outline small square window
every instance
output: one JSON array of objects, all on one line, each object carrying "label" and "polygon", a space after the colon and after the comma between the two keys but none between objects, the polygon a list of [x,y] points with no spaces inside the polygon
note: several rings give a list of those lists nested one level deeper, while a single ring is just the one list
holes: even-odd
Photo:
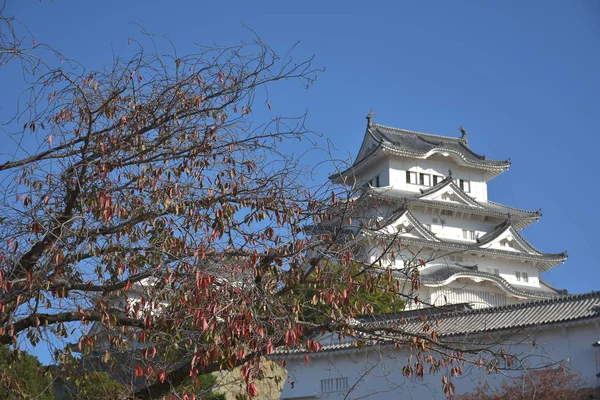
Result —
[{"label": "small square window", "polygon": [[407,183],[416,184],[417,184],[417,173],[415,172],[407,171],[406,174],[406,179]]},{"label": "small square window", "polygon": [[470,192],[470,182],[465,180],[461,180],[461,189],[466,192]]}]

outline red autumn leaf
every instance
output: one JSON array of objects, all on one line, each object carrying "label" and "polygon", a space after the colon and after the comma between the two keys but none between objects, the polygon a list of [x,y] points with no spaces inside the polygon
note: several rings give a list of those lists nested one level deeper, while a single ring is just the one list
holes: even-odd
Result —
[{"label": "red autumn leaf", "polygon": [[247,393],[248,393],[250,397],[257,397],[258,395],[258,390],[255,384],[253,383],[249,383],[247,386]]},{"label": "red autumn leaf", "polygon": [[143,376],[143,370],[141,366],[139,365],[138,364],[135,368],[135,374],[138,378],[139,377]]}]

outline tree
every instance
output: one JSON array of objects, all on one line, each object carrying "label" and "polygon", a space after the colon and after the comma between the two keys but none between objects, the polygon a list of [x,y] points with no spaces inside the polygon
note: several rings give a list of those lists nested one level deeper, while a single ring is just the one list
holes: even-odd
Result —
[{"label": "tree", "polygon": [[108,400],[121,398],[125,394],[125,389],[122,385],[115,381],[105,372],[93,372],[76,378],[76,391],[70,396],[75,400]]},{"label": "tree", "polygon": [[[274,117],[260,124],[252,119],[255,108],[271,111],[267,88],[287,79],[308,86],[316,79],[311,59],[294,63],[288,55],[281,58],[255,35],[251,42],[229,47],[199,47],[195,54],[180,55],[167,43],[147,34],[141,41],[129,39],[133,52],[103,69],[91,71],[55,52],[43,59],[44,44],[26,48],[11,19],[1,17],[0,65],[20,62],[29,87],[15,117],[6,123],[1,135],[19,142],[11,157],[0,162],[1,187],[0,226],[0,343],[19,347],[21,340],[56,345],[57,362],[66,366],[75,347],[84,354],[99,353],[104,362],[116,364],[111,354],[131,352],[132,364],[121,365],[134,378],[127,395],[148,399],[175,391],[187,378],[240,366],[249,396],[258,396],[255,382],[262,374],[263,358],[279,346],[321,350],[317,334],[329,332],[363,341],[409,347],[418,355],[402,372],[422,376],[425,356],[435,372],[449,364],[457,375],[456,364],[467,362],[462,352],[499,356],[486,344],[444,343],[425,320],[420,331],[356,323],[360,316],[374,311],[373,300],[399,296],[403,304],[419,286],[417,266],[424,262],[418,254],[406,262],[401,278],[379,260],[366,260],[356,248],[349,225],[373,235],[389,255],[403,248],[397,237],[377,235],[381,222],[369,216],[369,208],[355,200],[356,188],[313,187],[299,160],[282,152],[281,143],[314,138],[305,127],[303,118]],[[443,389],[451,394],[453,386],[445,380]],[[451,364],[430,358],[430,352]]]},{"label": "tree", "polygon": [[12,400],[13,399],[27,399],[34,398],[44,400],[50,400],[54,399],[52,380],[50,376],[35,357],[25,353],[16,354],[12,354],[6,346],[0,345],[0,399]]},{"label": "tree", "polygon": [[531,371],[519,377],[507,378],[503,381],[501,387],[497,390],[482,382],[472,394],[467,394],[459,396],[459,400],[477,400],[481,399],[500,400],[531,400],[536,399],[559,400],[568,400],[585,399],[590,398],[590,392],[580,390],[582,386],[582,382],[578,375],[570,373],[564,369],[559,368],[536,371]]}]

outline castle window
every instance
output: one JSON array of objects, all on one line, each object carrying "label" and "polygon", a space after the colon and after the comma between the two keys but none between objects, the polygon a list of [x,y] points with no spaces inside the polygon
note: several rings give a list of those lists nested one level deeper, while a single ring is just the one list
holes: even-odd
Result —
[{"label": "castle window", "polygon": [[468,193],[469,191],[470,193],[470,181],[461,179],[457,179],[456,181],[459,187],[464,191]]},{"label": "castle window", "polygon": [[329,393],[343,391],[348,390],[349,386],[347,377],[339,377],[341,378],[336,378],[324,379],[320,381],[320,393]]},{"label": "castle window", "polygon": [[434,186],[441,182],[444,178],[443,176],[437,175],[432,175],[432,179],[433,183]]},{"label": "castle window", "polygon": [[442,210],[441,213],[441,215],[446,215],[451,216],[453,215],[453,211],[449,210]]},{"label": "castle window", "polygon": [[380,177],[378,174],[375,178],[375,185],[376,187],[380,187]]},{"label": "castle window", "polygon": [[520,273],[522,274],[522,278],[523,282],[528,282],[528,274],[529,273],[525,272]]},{"label": "castle window", "polygon": [[521,281],[521,273],[520,271],[516,271],[515,273],[516,281]]},{"label": "castle window", "polygon": [[407,183],[416,184],[417,184],[417,173],[415,172],[406,171],[406,179]]},{"label": "castle window", "polygon": [[432,221],[432,223],[437,224],[438,223],[438,219],[437,218],[433,218]]},{"label": "castle window", "polygon": [[431,224],[425,224],[425,227],[429,230],[433,229],[432,228]]},{"label": "castle window", "polygon": [[430,177],[430,175],[422,173],[420,173],[419,176],[419,181],[420,185],[429,186],[431,186]]}]

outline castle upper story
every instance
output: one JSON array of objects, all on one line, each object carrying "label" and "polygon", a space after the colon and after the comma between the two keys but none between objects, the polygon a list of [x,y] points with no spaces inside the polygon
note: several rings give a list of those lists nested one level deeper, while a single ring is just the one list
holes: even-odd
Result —
[{"label": "castle upper story", "polygon": [[491,160],[474,152],[468,145],[467,131],[461,128],[461,138],[447,137],[389,127],[374,123],[369,115],[367,128],[363,142],[354,163],[349,168],[330,177],[335,182],[350,184],[361,182],[368,182],[374,187],[388,187],[392,189],[416,193],[438,184],[450,175],[457,186],[476,200],[487,201],[487,182],[506,170],[510,167],[510,160]]}]

